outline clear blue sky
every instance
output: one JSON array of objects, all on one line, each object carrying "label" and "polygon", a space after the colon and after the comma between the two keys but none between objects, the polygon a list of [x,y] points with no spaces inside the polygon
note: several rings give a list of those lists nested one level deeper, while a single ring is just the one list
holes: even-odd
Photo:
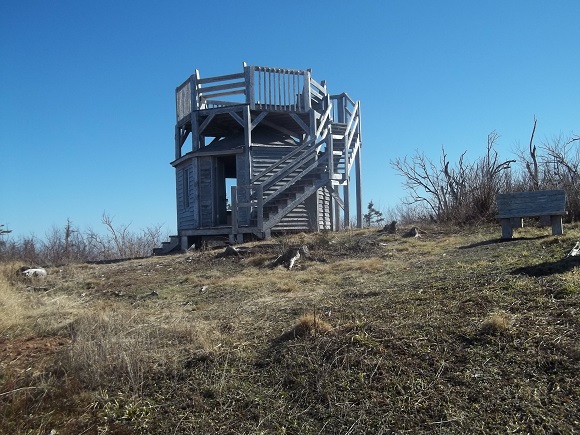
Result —
[{"label": "clear blue sky", "polygon": [[543,1],[529,0],[456,1],[372,0],[358,1],[162,1],[4,0],[0,4],[0,223],[8,224],[16,236],[33,234],[42,238],[53,225],[63,226],[69,217],[78,227],[99,229],[103,211],[135,230],[162,223],[169,234],[175,232],[174,172],[169,163],[174,158],[175,88],[198,68],[203,77],[241,72],[243,64],[303,69],[312,68],[316,81],[326,80],[332,93],[344,92],[361,101],[363,116],[363,199],[365,206],[371,198],[380,207],[395,206],[404,195],[400,180],[388,163],[417,149],[436,159],[443,144],[452,159],[466,149],[471,160],[483,153],[488,133],[495,130],[500,134],[498,150],[507,159],[518,144],[527,145],[535,115],[538,119],[537,140],[580,132],[580,0]]}]

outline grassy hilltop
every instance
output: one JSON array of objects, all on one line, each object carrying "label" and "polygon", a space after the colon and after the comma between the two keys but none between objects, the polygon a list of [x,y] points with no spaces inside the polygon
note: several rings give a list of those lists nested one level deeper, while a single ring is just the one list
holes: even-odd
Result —
[{"label": "grassy hilltop", "polygon": [[[48,269],[48,279],[31,281],[15,275],[20,264],[0,264],[0,433],[62,434],[313,433],[571,433],[580,428],[580,289],[580,257],[564,258],[580,237],[580,225],[566,225],[564,237],[545,236],[550,229],[527,228],[518,231],[513,241],[499,242],[500,226],[469,228],[424,227],[419,239],[381,233],[373,229],[289,236],[257,244],[244,256],[216,258],[217,250],[103,264],[80,264]],[[289,245],[309,245],[310,258],[301,257],[292,270],[267,265]]]}]

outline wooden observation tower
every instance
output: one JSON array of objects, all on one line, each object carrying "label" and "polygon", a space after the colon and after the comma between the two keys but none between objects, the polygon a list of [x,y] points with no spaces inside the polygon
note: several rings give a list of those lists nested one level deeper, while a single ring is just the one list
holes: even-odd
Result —
[{"label": "wooden observation tower", "polygon": [[176,89],[175,160],[171,163],[176,172],[177,216],[178,236],[172,236],[159,253],[178,248],[184,249],[205,239],[228,238],[234,244],[253,237],[268,238],[273,233],[333,230],[350,225],[351,196],[350,192],[351,170],[354,166],[356,213],[357,226],[362,227],[361,180],[361,126],[360,103],[352,100],[346,93],[330,94],[324,81],[319,83],[311,77],[311,70],[298,70],[244,65],[241,73],[204,78],[197,71]]}]

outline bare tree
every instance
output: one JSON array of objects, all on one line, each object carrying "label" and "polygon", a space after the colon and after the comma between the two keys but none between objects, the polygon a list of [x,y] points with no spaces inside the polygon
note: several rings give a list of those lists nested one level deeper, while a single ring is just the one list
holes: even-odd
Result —
[{"label": "bare tree", "polygon": [[456,221],[465,222],[471,220],[491,217],[493,212],[495,195],[508,184],[510,167],[515,160],[500,161],[495,145],[499,135],[494,131],[488,135],[486,153],[483,157],[472,163],[465,161],[466,152],[462,153],[456,165],[450,162],[443,147],[438,166],[423,154],[417,152],[409,161],[406,157],[402,159],[398,158],[391,162],[392,167],[404,178],[403,186],[409,193],[407,205],[423,204],[429,211],[432,218],[441,221]]},{"label": "bare tree", "polygon": [[516,151],[522,166],[524,170],[519,175],[520,179],[515,187],[520,190],[537,190],[562,189],[566,191],[567,201],[568,220],[580,220],[580,137],[576,135],[567,138],[560,135],[537,146],[533,143],[537,125],[537,121],[535,117],[528,149]]}]

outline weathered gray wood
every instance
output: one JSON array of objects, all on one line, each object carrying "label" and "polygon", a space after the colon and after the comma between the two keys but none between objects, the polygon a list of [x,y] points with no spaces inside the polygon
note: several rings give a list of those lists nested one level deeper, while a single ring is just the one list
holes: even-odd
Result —
[{"label": "weathered gray wood", "polygon": [[[232,111],[227,113],[244,128],[246,127],[246,122],[238,115],[234,112]],[[251,131],[251,128],[248,129]]]},{"label": "weathered gray wood", "polygon": [[203,133],[203,132],[208,125],[212,122],[216,114],[215,113],[211,113],[202,123],[198,128],[197,130],[199,134]]},{"label": "weathered gray wood", "polygon": [[[497,217],[500,221],[502,228],[502,238],[513,238],[513,228],[519,228],[523,227],[523,217],[549,217],[553,235],[559,235],[563,234],[562,216],[565,216],[566,193],[562,190],[549,190],[547,191],[517,192],[502,194],[498,194],[496,200],[498,211]],[[544,219],[541,223],[545,223]]]},{"label": "weathered gray wood", "polygon": [[363,218],[362,195],[362,159],[360,147],[359,148],[355,158],[355,168],[356,190],[356,199],[357,221],[357,228],[363,228]]},{"label": "weathered gray wood", "polygon": [[564,190],[548,190],[546,191],[518,192],[502,194],[498,194],[496,199],[498,210],[497,218],[526,217],[535,217],[543,215],[564,215],[565,211],[566,195]]},{"label": "weathered gray wood", "polygon": [[507,218],[500,219],[500,220],[502,231],[502,238],[505,239],[511,239],[513,236],[513,229],[511,219]]},{"label": "weathered gray wood", "polygon": [[562,235],[563,233],[563,221],[562,216],[558,216],[553,215],[551,218],[552,234],[555,235]]},{"label": "weathered gray wood", "polygon": [[[236,174],[239,185],[244,186],[251,186],[250,178],[251,176],[251,160],[250,149],[252,141],[251,116],[249,106],[245,106],[243,113],[244,146],[244,153],[237,157]],[[250,209],[244,209],[239,212],[239,216],[240,224],[245,225],[250,225]],[[250,202],[250,187],[245,187],[238,197],[239,200],[243,202]]]},{"label": "weathered gray wood", "polygon": [[202,86],[200,89],[200,93],[204,95],[209,94],[216,93],[214,92],[220,91],[236,89],[240,88],[245,89],[246,85],[245,81],[239,81],[241,82],[236,82],[210,86]]},{"label": "weathered gray wood", "polygon": [[344,224],[345,228],[349,228],[351,227],[350,218],[350,191],[348,183],[347,184],[343,186],[344,209],[343,214],[344,212]]},{"label": "weathered gray wood", "polygon": [[238,206],[239,208],[237,197],[237,186],[231,186],[231,191],[230,195],[231,195],[232,227],[232,234],[234,235],[238,234]]},{"label": "weathered gray wood", "polygon": [[[360,188],[360,117],[359,104],[350,99],[345,93],[333,96],[328,94],[325,81],[320,84],[313,79],[311,71],[249,66],[244,64],[243,73],[201,78],[198,71],[176,89],[176,105],[175,160],[172,164],[178,173],[187,165],[195,166],[195,188],[191,188],[192,206],[185,210],[181,201],[185,190],[177,174],[178,218],[178,230],[181,237],[224,234],[232,241],[243,239],[243,234],[269,235],[272,230],[304,230],[339,229],[340,208],[349,209],[353,192],[349,191],[349,172],[353,165],[357,170],[356,183],[357,224],[360,218],[362,192]],[[225,181],[234,168],[235,157],[236,190],[231,189],[233,211],[231,226],[225,225]],[[243,142],[243,147],[215,146],[205,150],[206,136],[233,143]],[[181,149],[190,133],[192,137],[192,153]],[[337,185],[343,185],[346,206],[334,190]],[[345,223],[350,225],[350,216],[346,210]],[[339,151],[340,155],[334,158],[333,151]],[[252,142],[255,135],[259,143]],[[334,110],[340,104],[340,110]]]},{"label": "weathered gray wood", "polygon": [[268,112],[264,111],[265,112],[261,112],[252,122],[251,127],[252,130],[259,125],[260,122],[267,116]]},{"label": "weathered gray wood", "polygon": [[270,166],[261,173],[253,177],[251,181],[254,183],[265,175],[272,174],[270,177],[262,181],[261,183],[266,184],[270,184],[275,178],[278,174],[274,173],[273,175],[273,170],[281,166],[281,164],[287,161],[293,157],[300,155],[315,139],[310,139],[286,155]]},{"label": "weathered gray wood", "polygon": [[203,84],[212,83],[223,81],[233,80],[245,78],[243,73],[235,73],[237,74],[233,74],[218,76],[211,77],[200,79],[199,78],[199,83]]},{"label": "weathered gray wood", "polygon": [[290,115],[297,124],[303,129],[305,133],[310,133],[309,128],[309,126],[304,123],[300,117],[295,113],[291,113]]},{"label": "weathered gray wood", "polygon": [[225,96],[238,95],[245,95],[245,89],[223,92],[207,93],[202,90],[204,89],[200,89],[198,95],[207,99],[210,98],[221,97]]}]

